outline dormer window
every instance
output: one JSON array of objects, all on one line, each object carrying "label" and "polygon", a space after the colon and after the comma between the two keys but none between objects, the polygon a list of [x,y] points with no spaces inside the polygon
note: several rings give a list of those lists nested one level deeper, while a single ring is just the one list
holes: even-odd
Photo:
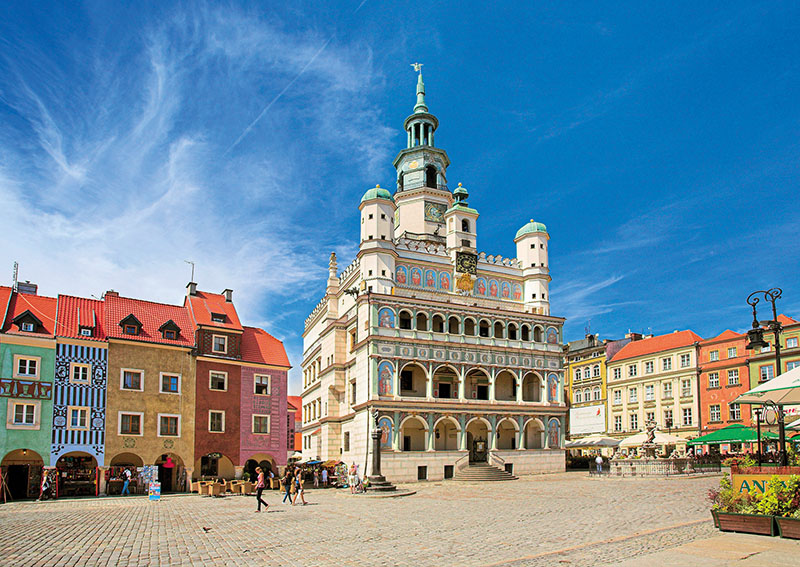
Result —
[{"label": "dormer window", "polygon": [[138,327],[134,325],[124,325],[123,332],[126,334],[134,335],[138,335]]},{"label": "dormer window", "polygon": [[180,329],[174,321],[170,320],[160,326],[159,330],[162,334],[162,338],[168,340],[177,340],[180,333]]},{"label": "dormer window", "polygon": [[17,325],[18,329],[23,332],[37,332],[42,326],[42,322],[29,310],[27,310],[11,320],[13,324]]},{"label": "dormer window", "polygon": [[225,314],[215,313],[211,313],[211,318],[212,322],[215,322],[222,323],[226,322],[226,318]]},{"label": "dormer window", "polygon": [[163,333],[163,338],[171,340],[175,340],[177,337],[175,331],[169,330],[165,330]]},{"label": "dormer window", "polygon": [[35,331],[35,327],[34,323],[28,322],[26,322],[21,324],[21,330],[27,332],[33,332]]},{"label": "dormer window", "polygon": [[141,332],[142,324],[133,314],[129,314],[129,315],[122,319],[119,324],[122,329],[122,332],[127,335],[139,335]]},{"label": "dormer window", "polygon": [[227,353],[227,336],[215,335],[214,334],[212,342],[212,350],[214,353],[225,354]]},{"label": "dormer window", "polygon": [[85,337],[89,337],[93,336],[93,333],[91,328],[87,327],[81,327],[80,330],[80,335]]}]

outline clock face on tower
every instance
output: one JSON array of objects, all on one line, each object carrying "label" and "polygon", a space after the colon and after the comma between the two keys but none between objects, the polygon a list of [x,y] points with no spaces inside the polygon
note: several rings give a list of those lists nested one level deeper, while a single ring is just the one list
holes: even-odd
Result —
[{"label": "clock face on tower", "polygon": [[474,254],[462,252],[457,252],[455,266],[457,272],[475,275],[477,274],[477,256]]}]

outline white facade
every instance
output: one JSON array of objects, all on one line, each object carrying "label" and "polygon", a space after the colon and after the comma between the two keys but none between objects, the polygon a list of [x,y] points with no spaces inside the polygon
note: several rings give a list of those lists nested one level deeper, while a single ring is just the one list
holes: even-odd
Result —
[{"label": "white facade", "polygon": [[339,460],[358,463],[362,472],[370,473],[372,412],[378,411],[383,474],[392,482],[444,479],[472,461],[485,459],[498,466],[507,465],[517,474],[564,470],[563,438],[566,408],[562,389],[561,332],[563,318],[549,316],[548,236],[544,225],[530,221],[516,235],[518,258],[512,259],[477,253],[477,211],[467,206],[468,191],[460,186],[451,193],[446,182],[447,154],[432,144],[438,120],[427,111],[420,74],[415,111],[405,122],[409,144],[396,156],[397,189],[393,195],[378,186],[366,192],[360,204],[360,250],[354,261],[339,274],[336,258],[332,254],[326,294],[306,321],[304,335],[303,384],[303,459]]}]

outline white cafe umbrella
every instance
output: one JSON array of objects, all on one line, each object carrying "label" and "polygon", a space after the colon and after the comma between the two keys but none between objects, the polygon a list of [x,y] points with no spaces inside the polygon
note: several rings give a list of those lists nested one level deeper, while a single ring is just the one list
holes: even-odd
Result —
[{"label": "white cafe umbrella", "polygon": [[570,441],[565,444],[565,448],[569,449],[588,448],[615,447],[619,445],[620,440],[598,434],[594,434],[583,438]]},{"label": "white cafe umbrella", "polygon": [[[683,438],[656,431],[653,443],[659,446],[670,445],[687,444],[687,440]],[[626,438],[622,440],[619,446],[622,448],[637,447],[641,446],[646,441],[648,436],[648,432],[642,432]]]},{"label": "white cafe umbrella", "polygon": [[789,405],[800,404],[800,367],[795,368],[761,384],[738,397],[734,402],[742,404],[763,404],[771,402],[780,405]]}]

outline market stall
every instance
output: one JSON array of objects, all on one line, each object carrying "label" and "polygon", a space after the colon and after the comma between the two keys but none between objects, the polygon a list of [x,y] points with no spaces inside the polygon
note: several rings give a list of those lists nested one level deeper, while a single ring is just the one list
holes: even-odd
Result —
[{"label": "market stall", "polygon": [[69,453],[59,458],[55,466],[58,471],[58,497],[77,496],[97,496],[99,492],[99,480],[97,462],[93,456],[83,453]]}]

